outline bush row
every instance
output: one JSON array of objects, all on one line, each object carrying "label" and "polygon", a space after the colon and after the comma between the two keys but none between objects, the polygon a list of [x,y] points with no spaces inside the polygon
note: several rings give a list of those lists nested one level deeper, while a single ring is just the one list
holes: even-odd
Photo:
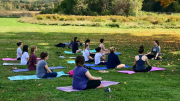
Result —
[{"label": "bush row", "polygon": [[37,15],[34,17],[38,20],[46,20],[44,19],[52,20],[67,21],[83,21],[87,20],[85,21],[98,22],[109,22],[107,21],[114,22],[121,22],[119,23],[128,22],[132,22],[147,21],[152,23],[153,24],[158,24],[168,22],[180,22],[180,17],[178,16],[152,16],[138,17],[128,16],[130,17],[118,16],[73,16],[75,15],[71,16],[60,15],[54,14],[43,14],[41,15]]}]

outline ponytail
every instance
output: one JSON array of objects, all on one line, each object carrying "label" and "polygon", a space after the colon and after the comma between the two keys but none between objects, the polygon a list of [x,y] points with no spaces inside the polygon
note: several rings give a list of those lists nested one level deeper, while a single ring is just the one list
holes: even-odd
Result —
[{"label": "ponytail", "polygon": [[144,51],[144,47],[145,46],[141,45],[138,51],[141,55]]},{"label": "ponytail", "polygon": [[30,60],[32,53],[33,55],[34,51],[37,47],[38,46],[32,46],[31,48],[31,52],[29,58]]},{"label": "ponytail", "polygon": [[89,45],[87,42],[84,46],[83,52],[84,50],[85,52],[85,50]]}]

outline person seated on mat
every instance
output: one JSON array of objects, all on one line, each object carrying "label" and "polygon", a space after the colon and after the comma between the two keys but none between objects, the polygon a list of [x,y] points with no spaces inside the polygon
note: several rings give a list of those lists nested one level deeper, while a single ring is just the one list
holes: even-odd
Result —
[{"label": "person seated on mat", "polygon": [[118,57],[115,53],[115,49],[116,51],[115,47],[110,47],[110,54],[108,56],[108,60],[106,65],[108,69],[109,67],[109,69],[112,68],[124,68],[125,66],[125,64],[121,64],[121,63]]},{"label": "person seated on mat", "polygon": [[82,49],[78,49],[77,37],[74,37],[74,41],[72,47],[72,53],[81,53]]},{"label": "person seated on mat", "polygon": [[40,55],[41,60],[37,63],[36,70],[36,74],[38,78],[42,78],[55,77],[57,76],[57,73],[55,72],[52,71],[54,70],[50,70],[47,64],[46,59],[47,61],[49,57],[48,53],[44,52],[43,51]]},{"label": "person seated on mat", "polygon": [[84,46],[83,53],[84,59],[85,57],[85,62],[94,62],[94,57],[93,59],[90,55],[90,52],[88,51],[89,45],[87,42]]},{"label": "person seated on mat", "polygon": [[28,45],[24,45],[23,48],[23,53],[21,59],[21,64],[23,65],[27,65],[29,60],[29,56],[28,52],[29,48]]},{"label": "person seated on mat", "polygon": [[37,47],[36,46],[32,46],[31,49],[31,53],[29,57],[28,69],[29,71],[32,70],[36,70],[37,60],[37,58],[35,54],[37,51]]},{"label": "person seated on mat", "polygon": [[104,39],[100,39],[101,44],[98,46],[101,47],[101,52],[104,54],[109,54],[111,52],[107,49],[105,49],[104,44]]},{"label": "person seated on mat", "polygon": [[22,54],[22,52],[21,48],[23,45],[23,43],[22,42],[18,42],[17,45],[18,46],[17,51],[17,60],[21,60]]},{"label": "person seated on mat", "polygon": [[[159,43],[156,39],[154,42],[154,45],[151,51],[152,52],[150,52],[145,55],[149,58],[147,59],[151,59],[160,60],[162,57],[161,56]],[[149,55],[152,53],[153,53],[153,55]]]},{"label": "person seated on mat", "polygon": [[93,77],[87,69],[83,67],[85,62],[85,60],[83,56],[77,56],[75,60],[76,67],[74,68],[73,73],[73,80],[72,85],[73,89],[82,90],[92,89],[104,87],[103,86],[101,83],[102,78],[100,77],[96,78],[98,77]]},{"label": "person seated on mat", "polygon": [[[90,53],[90,55],[93,59],[95,57],[95,53],[91,53],[90,50],[90,48],[88,48],[88,49]],[[88,38],[85,42],[85,45],[87,42],[90,46],[90,40]]]},{"label": "person seated on mat", "polygon": [[104,57],[102,56],[101,51],[101,47],[99,47],[95,49],[97,53],[95,55],[95,64],[98,65],[104,65],[108,64],[104,61],[101,61],[101,57],[103,60],[106,60],[106,56],[104,54]]},{"label": "person seated on mat", "polygon": [[[147,72],[151,70],[152,68],[149,62],[148,63],[148,59],[147,56],[143,55],[144,51],[144,47],[145,46],[141,45],[138,52],[139,52],[139,55],[137,56],[135,56],[135,62],[133,68],[134,71],[137,72]],[[148,66],[146,69],[145,65],[145,61]]]}]

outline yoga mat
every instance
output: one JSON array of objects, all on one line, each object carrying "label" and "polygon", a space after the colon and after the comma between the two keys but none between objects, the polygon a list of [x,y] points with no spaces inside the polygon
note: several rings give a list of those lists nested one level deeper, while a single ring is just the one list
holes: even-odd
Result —
[{"label": "yoga mat", "polygon": [[71,59],[75,59],[77,57],[68,57]]},{"label": "yoga mat", "polygon": [[[80,91],[84,91],[82,90],[77,90],[72,88],[74,87],[70,86],[66,86],[68,87],[57,87],[56,89],[67,92]],[[120,82],[108,81],[101,81],[101,84],[103,84],[103,87],[107,87],[113,85],[122,84]]]},{"label": "yoga mat", "polygon": [[116,52],[115,53],[116,55],[120,55],[122,53]]},{"label": "yoga mat", "polygon": [[75,61],[66,61],[70,64],[75,64]]},{"label": "yoga mat", "polygon": [[[17,76],[15,76],[9,77],[7,78],[11,80],[11,81],[18,80],[23,80],[36,79],[40,79],[42,78],[38,78],[37,75],[29,75],[27,76],[21,75]],[[59,77],[68,75],[70,74],[66,74],[62,71],[60,72],[56,72],[59,74],[55,77]],[[50,79],[52,78],[47,78]]]},{"label": "yoga mat", "polygon": [[[17,58],[2,58],[3,61],[17,61]],[[37,60],[40,60],[40,58],[37,58]]]},{"label": "yoga mat", "polygon": [[85,64],[85,66],[91,67],[92,66],[98,66],[94,64]]},{"label": "yoga mat", "polygon": [[[76,54],[71,52],[73,51],[63,51],[67,54]],[[93,50],[90,50],[91,53],[95,53],[97,51]],[[80,52],[83,53],[83,51]]]},{"label": "yoga mat", "polygon": [[[97,70],[102,70],[109,69],[105,66],[103,67],[91,67],[92,69]],[[125,65],[125,68],[127,68],[131,66]]]},{"label": "yoga mat", "polygon": [[[25,72],[30,70],[27,69],[16,69],[12,71],[16,72]],[[62,69],[66,67],[58,66],[56,67],[49,67],[49,69]]]},{"label": "yoga mat", "polygon": [[20,63],[3,63],[3,65],[23,65]]},{"label": "yoga mat", "polygon": [[[96,53],[96,52],[95,48],[94,50],[90,50],[91,53]],[[83,53],[83,51],[80,52]]]},{"label": "yoga mat", "polygon": [[[130,71],[126,70],[128,71],[125,70],[123,71],[116,71],[122,73],[131,74],[138,73],[138,72]],[[162,70],[166,70],[163,68],[155,67],[151,67],[153,68],[149,71],[155,71]],[[139,72],[141,73],[142,73],[144,72]]]}]

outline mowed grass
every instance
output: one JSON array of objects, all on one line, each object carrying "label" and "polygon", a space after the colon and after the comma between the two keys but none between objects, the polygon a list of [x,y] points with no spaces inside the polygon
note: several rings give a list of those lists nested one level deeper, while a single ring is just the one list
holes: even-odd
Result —
[{"label": "mowed grass", "polygon": [[[65,69],[61,69],[53,70],[56,72],[63,71],[66,73],[74,68],[76,66],[73,64],[67,64],[66,60],[72,60],[67,57],[78,56],[76,55],[67,55],[62,52],[66,50],[72,51],[70,49],[53,47],[60,42],[68,42],[72,40],[76,36],[83,43],[86,39],[90,39],[91,41],[90,49],[93,49],[99,46],[99,39],[104,37],[105,41],[105,47],[115,46],[118,52],[123,53],[119,57],[122,63],[132,66],[134,63],[134,56],[138,54],[138,50],[140,45],[145,45],[145,53],[150,51],[153,45],[153,40],[159,40],[161,47],[161,52],[164,58],[173,58],[172,60],[164,61],[160,61],[150,60],[150,64],[153,66],[165,68],[167,69],[164,71],[159,71],[144,73],[138,73],[130,75],[121,73],[117,73],[118,69],[114,69],[108,70],[110,72],[104,74],[98,72],[94,70],[90,70],[90,73],[94,76],[101,77],[105,80],[121,82],[122,84],[118,85],[110,86],[112,92],[106,94],[104,91],[105,88],[95,89],[85,91],[77,92],[65,92],[57,90],[56,87],[69,86],[72,84],[73,79],[68,77],[61,77],[53,79],[30,80],[16,81],[11,81],[6,77],[21,75],[32,75],[36,74],[36,71],[15,73],[10,69],[14,66],[4,66],[2,65],[4,61],[0,60],[0,86],[4,86],[0,90],[0,97],[1,101],[69,101],[76,101],[80,100],[89,101],[102,101],[106,100],[119,101],[157,101],[161,100],[168,101],[179,101],[180,97],[180,92],[179,94],[180,87],[179,83],[180,79],[180,52],[179,48],[180,44],[180,29],[125,29],[111,28],[93,27],[51,26],[36,25],[23,23],[18,23],[15,18],[0,18],[0,58],[16,58],[16,51],[17,47],[16,43],[20,41],[30,46],[35,44],[38,48],[37,56],[39,58],[40,52],[44,51],[49,53],[49,59],[47,62],[49,66],[59,66],[68,67]],[[68,59],[63,59],[59,58],[57,52],[61,52],[61,55],[63,55]],[[28,66],[15,66],[22,69]],[[19,61],[7,61],[8,63],[17,62],[21,62]],[[126,68],[125,70],[132,70],[132,68]],[[82,45],[80,48],[83,49]],[[38,86],[40,83],[41,87]]]}]

